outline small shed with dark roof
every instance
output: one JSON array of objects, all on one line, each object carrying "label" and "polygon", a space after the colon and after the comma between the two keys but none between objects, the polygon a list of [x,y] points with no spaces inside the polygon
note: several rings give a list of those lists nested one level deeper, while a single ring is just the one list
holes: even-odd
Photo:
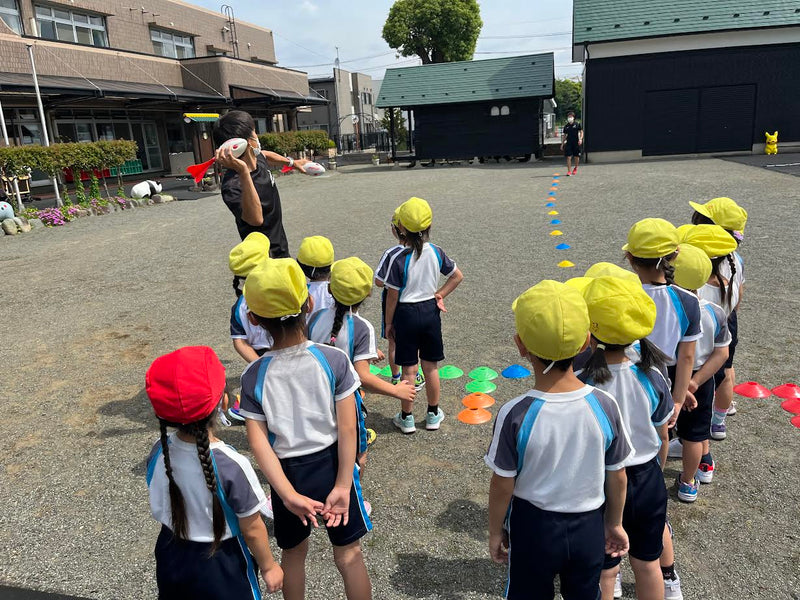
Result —
[{"label": "small shed with dark roof", "polygon": [[506,156],[525,157],[540,153],[543,146],[543,127],[542,123],[543,101],[554,96],[554,62],[552,53],[546,53],[495,59],[434,64],[387,70],[375,105],[380,108],[399,108],[409,112],[409,128],[412,132],[415,159],[470,159],[474,157]]},{"label": "small shed with dark roof", "polygon": [[585,147],[589,160],[614,160],[663,155],[764,151],[765,132],[778,130],[781,148],[800,147],[800,120],[797,116],[800,93],[800,2],[793,0],[718,0],[703,2],[696,0],[618,0],[573,0],[573,60],[585,62],[583,126],[585,131]]}]

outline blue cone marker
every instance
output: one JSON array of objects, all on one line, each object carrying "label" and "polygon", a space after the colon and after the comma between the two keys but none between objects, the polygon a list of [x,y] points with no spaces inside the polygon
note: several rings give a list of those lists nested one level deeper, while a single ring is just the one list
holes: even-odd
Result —
[{"label": "blue cone marker", "polygon": [[562,244],[558,244],[556,247],[557,250],[565,250],[570,249],[570,246],[569,245],[565,243],[560,243]]},{"label": "blue cone marker", "polygon": [[554,202],[549,202],[545,204],[545,207],[554,207],[556,206]]},{"label": "blue cone marker", "polygon": [[552,225],[558,225],[562,222],[558,219],[554,219],[549,223]]},{"label": "blue cone marker", "polygon": [[552,191],[547,194],[550,196],[555,196],[556,194],[557,193]]}]

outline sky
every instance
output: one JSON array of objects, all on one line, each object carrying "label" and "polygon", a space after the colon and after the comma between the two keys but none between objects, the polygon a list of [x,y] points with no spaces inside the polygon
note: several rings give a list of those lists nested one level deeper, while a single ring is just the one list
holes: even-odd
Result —
[{"label": "sky", "polygon": [[[281,2],[256,0],[187,0],[217,12],[225,1],[233,7],[236,18],[269,28],[273,31],[278,65],[307,72],[311,78],[330,74],[338,49],[342,69],[363,72],[375,79],[382,79],[386,67],[422,64],[417,58],[397,56],[381,37],[382,28],[393,0],[286,0]],[[575,77],[581,74],[581,65],[571,63],[572,0],[532,0],[517,2],[506,0],[479,0],[484,24],[476,48],[475,60],[550,51],[555,53],[556,77]]]}]

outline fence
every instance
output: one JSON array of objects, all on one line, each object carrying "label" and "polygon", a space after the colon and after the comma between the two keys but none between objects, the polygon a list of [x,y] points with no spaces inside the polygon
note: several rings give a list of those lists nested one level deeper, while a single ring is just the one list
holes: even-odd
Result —
[{"label": "fence", "polygon": [[388,132],[383,131],[358,134],[345,134],[332,136],[340,153],[364,151],[385,152],[390,151],[390,138]]}]

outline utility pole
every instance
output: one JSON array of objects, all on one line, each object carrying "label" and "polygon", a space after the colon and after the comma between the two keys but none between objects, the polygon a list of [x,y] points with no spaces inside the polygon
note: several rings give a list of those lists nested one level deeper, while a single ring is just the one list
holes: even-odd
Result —
[{"label": "utility pole", "polygon": [[[32,44],[27,44],[28,51],[32,70],[32,74],[39,111],[42,130],[42,134],[45,147],[49,147],[50,143],[47,128],[45,113],[41,97],[35,65]],[[60,196],[57,178],[53,175],[52,180],[57,207],[64,206]]]},{"label": "utility pole", "polygon": [[334,87],[335,101],[336,127],[337,145],[341,144],[341,126],[339,100],[339,74],[340,68],[339,49],[336,45],[336,56],[334,70]]}]

